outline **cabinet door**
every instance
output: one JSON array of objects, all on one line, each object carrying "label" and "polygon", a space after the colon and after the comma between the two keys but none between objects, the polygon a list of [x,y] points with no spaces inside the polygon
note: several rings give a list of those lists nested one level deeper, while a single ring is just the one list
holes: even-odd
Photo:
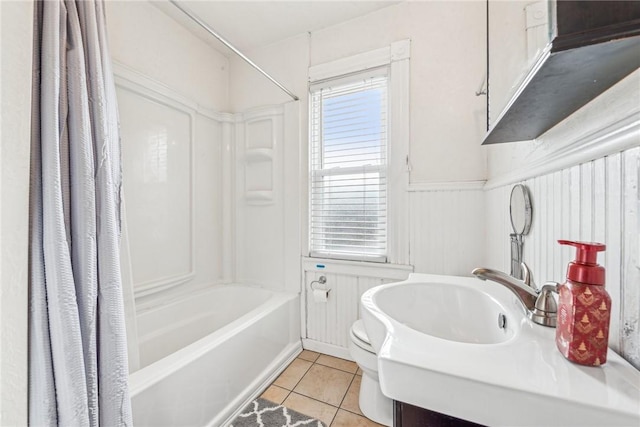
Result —
[{"label": "cabinet door", "polygon": [[482,425],[439,413],[398,401],[394,401],[394,417],[393,426],[396,427],[482,427]]}]

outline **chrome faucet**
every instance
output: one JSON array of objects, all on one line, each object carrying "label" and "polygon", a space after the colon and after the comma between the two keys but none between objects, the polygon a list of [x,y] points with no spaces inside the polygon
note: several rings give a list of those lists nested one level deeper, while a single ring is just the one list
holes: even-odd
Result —
[{"label": "chrome faucet", "polygon": [[535,323],[550,327],[556,327],[556,323],[557,305],[552,293],[557,291],[558,284],[553,282],[549,282],[542,287],[539,291],[535,290],[530,270],[526,264],[522,263],[523,275],[524,279],[520,280],[500,271],[484,268],[477,268],[472,271],[473,275],[482,280],[490,280],[506,287],[514,293],[525,308],[528,316]]},{"label": "chrome faucet", "polygon": [[533,277],[530,269],[526,263],[523,262],[519,265],[521,266],[521,270],[522,280],[524,284],[531,288],[535,290],[537,290],[537,289],[533,280]]}]

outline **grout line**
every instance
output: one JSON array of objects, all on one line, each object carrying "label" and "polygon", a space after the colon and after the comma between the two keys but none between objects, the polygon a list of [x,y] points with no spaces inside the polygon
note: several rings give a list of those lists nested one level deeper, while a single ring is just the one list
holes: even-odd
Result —
[{"label": "grout line", "polygon": [[[330,422],[327,425],[327,427],[331,427],[332,424],[336,417],[338,412],[341,408],[313,397],[305,395],[305,394],[293,391],[292,390],[289,394],[294,393],[304,397],[322,404],[332,407],[336,409],[336,411]],[[304,414],[304,415],[318,419],[317,417],[308,414]],[[284,407],[284,404],[280,404],[283,405]]]},{"label": "grout line", "polygon": [[292,388],[291,391],[292,393],[294,390],[297,386],[299,384],[309,371],[313,365],[315,363],[312,363],[305,371],[304,373]]},{"label": "grout line", "polygon": [[[286,390],[289,392],[288,393],[284,400],[279,405],[287,407],[284,403],[289,396],[294,393],[309,399],[328,406],[332,407],[336,409],[336,413],[332,419],[331,423],[326,426],[331,427],[331,425],[335,419],[339,410],[344,410],[342,411],[348,412],[359,417],[364,418],[368,420],[363,414],[357,413],[345,408],[340,406],[336,406],[332,404],[298,392]],[[312,415],[306,414],[302,414],[310,417],[314,417]],[[344,397],[341,403],[342,404],[344,400]],[[299,410],[295,410],[301,413]]]},{"label": "grout line", "polygon": [[[284,402],[285,402],[292,392],[292,391],[287,389],[283,387],[279,387],[287,391],[287,393],[283,400],[278,404],[284,406]],[[280,386],[275,386],[278,387]]]},{"label": "grout line", "polygon": [[[314,363],[318,364],[319,365],[328,367],[339,370],[343,372],[346,372],[350,374],[357,374],[358,369],[359,367],[356,362],[340,358],[335,357],[320,353],[320,354]],[[334,358],[334,359],[343,360],[346,362],[350,362],[356,364],[356,371],[354,372],[347,371],[343,369],[317,362],[322,355],[323,355]]]},{"label": "grout line", "polygon": [[295,357],[297,358],[308,361],[312,363],[315,363],[320,356],[323,355],[320,353],[316,353],[318,354],[315,359],[313,361],[302,358],[299,356],[305,351],[309,351],[308,350],[304,350]]},{"label": "grout line", "polygon": [[[355,374],[341,369],[315,362],[312,362],[308,360],[302,359],[298,356],[293,360],[299,359],[311,363],[311,364],[291,390],[275,384],[275,380],[270,384],[283,389],[288,392],[280,405],[285,406],[284,403],[292,393],[295,393],[302,396],[317,402],[327,405],[336,409],[335,413],[327,427],[331,427],[340,409],[353,414],[365,418],[364,416],[344,408],[342,406],[351,386],[357,375],[357,369]],[[295,389],[313,366],[313,365],[317,365],[333,369],[350,374],[352,377],[350,382],[338,406],[295,391]],[[319,353],[319,356],[315,359],[318,360],[323,353]],[[293,362],[293,361],[284,369],[286,370]],[[311,417],[311,415],[305,414],[306,415]]]},{"label": "grout line", "polygon": [[345,408],[340,407],[339,409],[350,413],[359,417],[365,418],[370,421],[375,422],[367,418],[367,417],[362,414],[354,412]]},{"label": "grout line", "polygon": [[351,386],[352,385],[355,378],[355,374],[354,374],[351,380],[343,397],[339,405],[339,408],[342,408],[342,404],[344,403],[344,399],[345,400]]},{"label": "grout line", "polygon": [[352,372],[341,369],[333,366],[325,365],[321,363],[314,362],[314,364],[318,364],[320,366],[326,367],[338,370],[349,374],[356,375],[357,370],[356,368],[356,372]]},{"label": "grout line", "polygon": [[[295,388],[300,382],[304,377],[313,365],[313,362],[305,361],[306,362],[312,363],[305,371],[298,381],[296,383],[292,388],[291,390],[290,390],[285,387],[275,384],[275,382],[279,377],[276,378],[269,386],[273,385],[286,390],[290,392],[292,392]],[[280,375],[286,371],[291,365],[294,361],[298,359],[297,356],[282,372]],[[303,361],[305,360],[303,359],[299,359]]]},{"label": "grout line", "polygon": [[[305,394],[297,392],[292,392],[304,397],[315,401],[332,407],[337,409],[341,409],[340,408],[330,403],[326,402],[323,401],[313,397],[305,395]],[[306,413],[305,415],[307,415]]]}]

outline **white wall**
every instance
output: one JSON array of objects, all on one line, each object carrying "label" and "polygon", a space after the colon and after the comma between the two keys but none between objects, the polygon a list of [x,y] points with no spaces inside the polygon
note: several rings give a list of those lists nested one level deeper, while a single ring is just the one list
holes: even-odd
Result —
[{"label": "white wall", "polygon": [[227,57],[184,28],[148,1],[124,2],[107,2],[107,24],[119,101],[123,151],[123,181],[129,241],[123,242],[129,249],[130,275],[124,279],[135,289],[138,310],[153,303],[158,298],[169,298],[191,289],[231,280],[232,253],[229,249],[231,237],[223,224],[231,218],[230,149],[233,116],[224,112],[229,108],[228,84],[229,76]]},{"label": "white wall", "polygon": [[[302,216],[306,217],[307,184],[308,86],[308,67],[388,46],[393,42],[407,38],[411,38],[410,83],[411,100],[410,145],[411,183],[474,181],[485,179],[485,155],[479,144],[485,128],[485,98],[474,96],[485,75],[485,8],[482,2],[412,2],[397,4],[340,24],[289,39],[247,52],[248,56],[300,97],[301,117],[301,184]],[[288,101],[286,95],[238,58],[231,57],[230,103],[235,112],[258,106]],[[464,268],[437,268],[419,258],[416,263],[433,273],[458,272],[466,271],[466,265],[478,263],[483,255],[468,258]],[[483,235],[482,230],[475,229],[470,234],[458,235],[449,243],[454,249],[461,239],[475,248]],[[439,241],[448,240],[448,234],[441,228],[414,227],[412,233],[423,233],[430,238],[437,232]],[[434,252],[416,251],[421,258],[443,253],[432,245]],[[479,212],[483,207],[470,201],[473,207],[464,212]],[[454,202],[450,209],[458,209]],[[304,246],[301,254],[307,254]],[[256,240],[255,245],[264,244]]]},{"label": "white wall", "polygon": [[489,26],[488,30],[490,87],[489,92],[489,111],[490,121],[493,125],[503,109],[518,87],[519,83],[528,71],[527,38],[524,29],[526,25],[525,7],[533,1],[511,0],[509,1],[490,1],[489,6]]},{"label": "white wall", "polygon": [[[410,248],[405,248],[416,271],[444,274],[466,274],[484,261],[484,203],[480,184],[486,175],[485,155],[480,143],[485,127],[485,97],[475,97],[485,73],[485,8],[483,2],[411,2],[394,5],[346,22],[246,52],[248,56],[300,97],[301,118],[300,181],[299,185],[302,217],[307,215],[308,68],[312,66],[387,46],[396,41],[411,38],[410,81],[410,135],[411,177],[409,241]],[[349,285],[355,282],[371,285],[389,278],[375,271],[331,276],[332,286],[337,286],[329,304],[308,306],[308,320],[303,337],[310,346],[325,343],[326,347],[316,349],[347,357],[344,340],[357,309],[358,294],[367,286],[349,292]],[[263,105],[283,103],[290,98],[238,58],[230,57],[230,103],[234,111],[242,111]],[[253,253],[277,251],[284,236],[265,239],[248,236],[242,247],[252,247]],[[264,269],[266,283],[282,281],[271,269]],[[453,186],[430,185],[441,182],[455,182]],[[304,239],[301,254],[307,255]],[[239,275],[246,268],[238,263]],[[460,220],[455,224],[448,221],[452,217]],[[238,168],[244,168],[239,156]],[[340,319],[331,317],[340,311]],[[239,246],[238,259],[244,252]]]},{"label": "white wall", "polygon": [[[253,61],[300,98],[300,104],[305,110],[307,103],[307,79],[309,63],[309,37],[306,33],[285,40],[245,52]],[[234,55],[229,58],[230,76],[229,88],[230,110],[234,112],[243,112],[256,107],[271,105],[276,105],[292,101],[289,96],[241,59]],[[303,114],[303,123],[307,115]]]},{"label": "white wall", "polygon": [[[475,181],[485,179],[485,155],[479,144],[485,130],[485,98],[474,96],[484,78],[486,65],[485,34],[485,6],[483,2],[472,1],[452,2],[407,2],[388,7],[349,21],[247,52],[251,58],[299,96],[306,118],[308,67],[390,45],[394,41],[411,38],[411,135],[410,146],[412,170],[411,182]],[[287,96],[237,58],[231,57],[230,102],[234,110],[239,111],[256,106],[287,101]],[[301,134],[306,137],[307,127],[305,122]]]},{"label": "white wall", "polygon": [[481,181],[465,185],[455,182],[451,189],[436,186],[423,188],[415,187],[410,194],[410,258],[416,272],[451,275],[469,276],[474,268],[485,265],[486,232],[485,227],[485,199]]},{"label": "white wall", "polygon": [[486,62],[485,35],[485,6],[483,2],[471,1],[431,1],[403,3],[373,12],[367,15],[311,34],[310,64],[315,65],[388,45],[394,41],[411,38],[411,115],[410,140],[411,182],[440,182],[481,180],[485,178],[485,156],[479,144],[485,130],[485,98],[475,96],[485,74]]},{"label": "white wall", "polygon": [[27,413],[28,263],[28,220],[31,86],[33,3],[25,1],[17,2],[2,1],[0,5],[0,52],[2,52],[0,68],[0,135],[2,143],[0,147],[0,385],[0,425],[27,425]]},{"label": "white wall", "polygon": [[228,89],[229,75],[227,58],[187,30],[147,1],[109,1],[106,8],[109,45],[113,61],[126,65],[143,74],[161,83],[203,107],[218,111],[228,111]]},{"label": "white wall", "polygon": [[[534,232],[526,238],[525,257],[533,269],[539,282],[548,279],[562,280],[566,255],[557,259],[554,241],[563,233],[557,226],[556,192],[567,189],[565,181],[556,187],[556,177],[578,169],[582,175],[573,179],[571,188],[578,186],[581,192],[572,212],[593,228],[582,228],[571,238],[608,240],[609,289],[618,304],[612,323],[611,344],[636,366],[640,334],[638,326],[638,294],[632,285],[637,282],[638,233],[637,216],[637,163],[635,150],[625,152],[625,167],[601,167],[615,160],[606,153],[610,141],[620,137],[619,130],[638,122],[640,103],[640,70],[634,73],[535,141],[480,147],[486,119],[485,97],[474,97],[485,75],[485,2],[408,2],[389,7],[350,21],[249,52],[250,56],[300,96],[303,109],[307,104],[307,67],[381,47],[403,38],[411,38],[411,112],[410,259],[416,271],[447,274],[468,274],[472,266],[487,265],[508,271],[509,220],[507,195],[512,184],[524,181],[534,188]],[[513,82],[527,64],[526,38],[503,38],[498,34],[506,25],[524,25],[523,21],[492,22],[493,53],[505,53],[492,73],[493,82],[492,117],[497,116],[499,104],[512,90]],[[231,58],[231,104],[238,109],[286,101],[286,96],[235,58]],[[627,180],[636,178],[606,191],[616,191],[626,204],[609,200],[602,206],[602,181],[612,186],[624,171]],[[605,209],[608,221],[618,217],[625,226],[623,236],[614,230],[598,230],[602,222],[597,213]],[[631,136],[617,151],[628,150],[640,144],[640,138]],[[498,4],[502,7],[514,8],[519,15],[526,2]],[[319,338],[328,332],[321,325],[308,325]],[[306,185],[304,181],[301,209],[305,210]],[[303,142],[302,165],[306,167],[306,146]],[[571,155],[558,147],[576,146]],[[350,325],[331,323],[332,328],[345,329]],[[487,192],[481,190],[481,182],[488,179]],[[306,136],[306,124],[303,120],[302,135]],[[590,145],[580,149],[582,141]]]}]

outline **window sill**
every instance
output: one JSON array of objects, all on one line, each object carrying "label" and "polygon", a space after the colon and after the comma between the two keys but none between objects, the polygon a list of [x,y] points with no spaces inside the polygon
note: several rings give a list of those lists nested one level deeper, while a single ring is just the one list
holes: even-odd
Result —
[{"label": "window sill", "polygon": [[393,264],[389,263],[335,259],[324,257],[317,257],[311,256],[309,257],[302,257],[302,265],[303,271],[324,271],[330,273],[379,277],[383,277],[400,280],[406,280],[407,274],[414,271],[413,265]]}]

